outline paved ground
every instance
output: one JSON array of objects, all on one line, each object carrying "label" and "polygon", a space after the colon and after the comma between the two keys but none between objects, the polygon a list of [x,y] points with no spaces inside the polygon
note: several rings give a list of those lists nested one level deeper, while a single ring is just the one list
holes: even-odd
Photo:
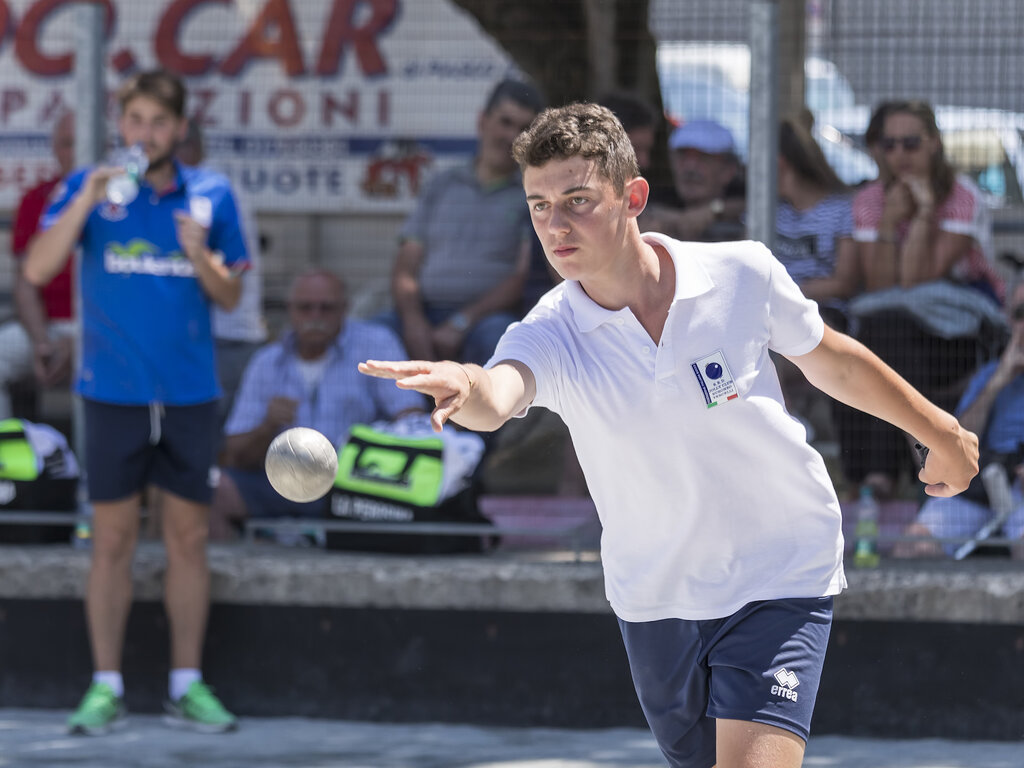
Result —
[{"label": "paved ground", "polygon": [[[665,766],[648,732],[634,729],[579,731],[548,729],[487,728],[457,725],[397,725],[291,719],[246,719],[238,733],[216,736],[194,734],[168,728],[155,716],[132,716],[126,728],[104,738],[67,737],[62,724],[67,713],[37,710],[0,710],[0,768],[61,768],[162,768],[196,766],[207,768],[659,768]],[[811,738],[804,768],[1021,768],[1024,764],[1024,743],[958,742],[935,740],[893,741],[826,736]]]}]

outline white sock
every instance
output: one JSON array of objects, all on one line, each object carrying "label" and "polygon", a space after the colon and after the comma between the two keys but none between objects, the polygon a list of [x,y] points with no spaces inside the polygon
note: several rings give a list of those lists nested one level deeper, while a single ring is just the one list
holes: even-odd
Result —
[{"label": "white sock", "polygon": [[123,678],[121,672],[115,671],[95,671],[92,679],[93,683],[107,684],[118,698],[123,698],[124,690]]},{"label": "white sock", "polygon": [[169,693],[171,701],[177,701],[184,696],[193,682],[202,681],[202,675],[200,669],[188,668],[178,668],[170,670],[169,681]]}]

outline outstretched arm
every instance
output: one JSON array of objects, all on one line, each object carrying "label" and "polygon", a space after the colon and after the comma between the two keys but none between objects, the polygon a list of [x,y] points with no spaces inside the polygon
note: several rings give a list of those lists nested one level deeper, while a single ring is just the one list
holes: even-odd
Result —
[{"label": "outstretched arm", "polygon": [[839,401],[884,420],[905,431],[930,449],[925,465],[919,473],[919,479],[926,484],[925,492],[933,496],[951,496],[965,490],[978,470],[978,439],[975,434],[963,428],[952,415],[934,405],[861,343],[826,326],[822,342],[808,354],[787,358],[797,365],[812,384]]},{"label": "outstretched arm", "polygon": [[440,432],[445,422],[449,420],[476,431],[494,431],[532,402],[536,393],[535,379],[529,368],[519,361],[503,361],[488,370],[474,364],[461,364],[451,361],[430,362],[426,361],[379,361],[369,360],[358,365],[359,372],[375,377],[394,379],[398,388],[414,390],[433,398],[435,405],[431,418],[434,430]]},{"label": "outstretched arm", "polygon": [[38,233],[31,241],[21,273],[29,283],[38,287],[46,285],[62,270],[78,241],[88,218],[93,209],[105,199],[107,181],[122,170],[116,167],[101,166],[90,171],[80,188],[63,209],[51,227]]}]

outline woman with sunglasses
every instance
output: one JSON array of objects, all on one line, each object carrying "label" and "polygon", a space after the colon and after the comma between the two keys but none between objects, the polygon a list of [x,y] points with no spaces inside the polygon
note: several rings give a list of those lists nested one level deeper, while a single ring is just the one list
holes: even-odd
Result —
[{"label": "woman with sunglasses", "polygon": [[924,101],[887,102],[879,142],[884,167],[879,180],[862,189],[854,201],[855,237],[868,291],[897,286],[907,288],[924,282],[951,277],[987,293],[1001,303],[1003,296],[1003,284],[982,250],[989,236],[980,228],[985,219],[981,208],[984,204],[974,184],[957,174],[946,158],[933,110]]},{"label": "woman with sunglasses", "polygon": [[[856,316],[856,336],[925,395],[945,410],[954,408],[968,378],[988,354],[973,333],[949,338],[935,334],[920,321],[921,307],[916,314],[901,303],[902,290],[946,280],[988,305],[1002,303],[1005,286],[984,252],[991,240],[990,219],[978,189],[969,178],[958,175],[946,158],[934,111],[923,101],[886,101],[881,117],[876,156],[881,159],[879,179],[862,188],[853,201],[854,239],[867,293],[889,291],[890,308]],[[912,468],[913,455],[905,437],[882,423],[841,407],[838,418],[844,475],[853,486],[868,484],[884,497],[892,493],[901,475]]]}]

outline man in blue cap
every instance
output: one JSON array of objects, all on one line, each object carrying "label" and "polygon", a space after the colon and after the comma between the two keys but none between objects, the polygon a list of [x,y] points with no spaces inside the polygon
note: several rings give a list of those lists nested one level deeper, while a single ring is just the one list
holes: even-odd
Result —
[{"label": "man in blue cap", "polygon": [[745,237],[743,218],[745,206],[745,192],[741,165],[737,157],[733,137],[727,128],[712,120],[692,120],[678,127],[669,136],[669,155],[674,187],[652,194],[653,199],[639,221],[642,231],[659,231],[681,240],[696,240],[710,242],[738,240]]}]

